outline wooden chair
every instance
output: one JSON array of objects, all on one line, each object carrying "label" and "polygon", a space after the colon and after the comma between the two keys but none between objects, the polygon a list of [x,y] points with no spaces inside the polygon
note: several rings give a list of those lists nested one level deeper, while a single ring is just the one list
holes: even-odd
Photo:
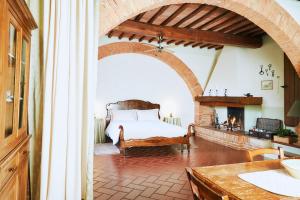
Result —
[{"label": "wooden chair", "polygon": [[191,168],[186,168],[186,171],[187,175],[191,188],[193,195],[194,200],[227,200],[229,199],[227,195],[222,195],[222,194],[215,191],[202,181],[200,180],[196,177],[194,175]]},{"label": "wooden chair", "polygon": [[254,158],[259,155],[270,154],[274,154],[278,156],[278,159],[283,159],[284,157],[284,152],[282,148],[280,147],[277,148],[279,149],[265,148],[258,149],[252,150],[248,150],[248,161],[250,162],[254,161]]}]

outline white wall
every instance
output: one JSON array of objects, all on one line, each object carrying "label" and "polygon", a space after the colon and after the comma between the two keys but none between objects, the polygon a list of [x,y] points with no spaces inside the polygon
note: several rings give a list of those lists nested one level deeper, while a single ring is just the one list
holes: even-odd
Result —
[{"label": "white wall", "polygon": [[[249,92],[255,96],[259,96],[263,97],[263,103],[262,107],[258,106],[247,106],[245,110],[245,126],[246,130],[255,125],[255,119],[261,116],[263,117],[283,119],[284,117],[284,90],[280,87],[284,82],[283,72],[284,68],[283,57],[284,56],[283,52],[277,44],[269,37],[264,37],[264,45],[258,49],[249,49],[225,46],[220,56],[213,74],[204,95],[208,95],[208,90],[210,89],[214,90],[218,88],[220,97],[224,94],[224,89],[227,88],[229,96],[242,96],[244,94]],[[267,65],[272,63],[272,68],[275,69],[275,77],[268,76],[264,75],[262,76],[258,74],[260,70],[260,65]],[[273,80],[273,90],[261,90],[261,80]],[[221,122],[226,120],[225,108],[219,107],[217,110],[220,116]]]},{"label": "white wall", "polygon": [[187,126],[189,123],[193,122],[194,116],[193,112],[194,108],[193,100],[190,92],[184,81],[178,76],[176,72],[167,65],[156,59],[148,56],[136,54],[122,54],[103,58],[99,63],[98,74],[97,97],[97,115],[105,118],[105,106],[107,103],[130,99],[139,99],[161,104],[161,116],[165,116],[171,113],[175,116],[181,117],[183,126]]}]

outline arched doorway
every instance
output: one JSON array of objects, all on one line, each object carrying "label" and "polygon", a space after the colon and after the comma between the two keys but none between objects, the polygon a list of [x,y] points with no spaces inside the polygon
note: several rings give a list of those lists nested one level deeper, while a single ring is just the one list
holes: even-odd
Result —
[{"label": "arched doorway", "polygon": [[168,0],[161,1],[143,0],[133,0],[131,1],[104,1],[101,3],[100,22],[100,36],[102,36],[115,27],[124,21],[142,12],[163,6],[172,4],[187,3],[203,3],[220,7],[233,11],[247,18],[259,26],[267,32],[279,45],[288,56],[292,62],[299,76],[300,74],[300,42],[299,38],[300,28],[299,24],[275,1],[258,1],[254,2],[251,0],[246,0],[242,1],[238,0]]}]

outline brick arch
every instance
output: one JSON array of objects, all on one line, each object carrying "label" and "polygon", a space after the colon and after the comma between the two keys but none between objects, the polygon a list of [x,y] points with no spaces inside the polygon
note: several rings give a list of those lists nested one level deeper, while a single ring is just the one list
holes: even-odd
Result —
[{"label": "brick arch", "polygon": [[263,1],[243,0],[159,0],[155,1],[151,0],[142,0],[120,1],[102,0],[100,7],[100,36],[102,36],[121,23],[143,12],[166,5],[184,3],[205,3],[211,5],[213,5],[227,9],[237,13],[249,19],[268,33],[279,45],[288,56],[292,62],[299,76],[300,76],[300,26],[289,13],[282,8],[276,1],[272,0]]},{"label": "brick arch", "polygon": [[172,54],[166,51],[158,52],[154,50],[155,46],[147,44],[140,43],[134,42],[118,42],[100,46],[98,49],[98,61],[106,57],[113,55],[125,53],[134,53],[141,54],[153,57],[163,62],[169,66],[176,71],[179,76],[183,79],[190,91],[193,98],[197,96],[202,95],[202,88],[198,81],[196,77],[186,64],[182,62],[179,58]]}]

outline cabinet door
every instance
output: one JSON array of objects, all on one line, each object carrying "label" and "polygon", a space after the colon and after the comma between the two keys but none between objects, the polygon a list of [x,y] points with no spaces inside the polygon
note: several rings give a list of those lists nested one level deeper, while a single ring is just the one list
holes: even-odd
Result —
[{"label": "cabinet door", "polygon": [[25,37],[27,36],[23,36],[22,40],[21,55],[21,60],[19,74],[19,95],[18,93],[19,104],[18,109],[19,107],[19,113],[18,124],[19,134],[27,134],[27,111],[28,97],[29,67],[29,40]]},{"label": "cabinet door", "polygon": [[18,177],[16,173],[15,174],[8,183],[3,189],[4,190],[0,191],[0,199],[3,200],[16,200],[20,199],[18,197]]},{"label": "cabinet door", "polygon": [[26,159],[22,161],[21,162],[19,165],[19,183],[19,200],[26,200],[27,194],[27,189],[28,173],[28,159]]},{"label": "cabinet door", "polygon": [[5,125],[4,126],[5,130],[4,131],[4,138],[10,138],[17,137],[17,133],[15,125],[16,116],[17,112],[17,105],[16,98],[17,94],[16,87],[17,80],[16,73],[19,60],[18,47],[18,43],[20,33],[20,29],[15,21],[10,17],[8,28],[8,44],[7,63],[5,71],[5,91],[4,89],[5,95],[5,111],[4,115],[5,119],[4,121]]}]

